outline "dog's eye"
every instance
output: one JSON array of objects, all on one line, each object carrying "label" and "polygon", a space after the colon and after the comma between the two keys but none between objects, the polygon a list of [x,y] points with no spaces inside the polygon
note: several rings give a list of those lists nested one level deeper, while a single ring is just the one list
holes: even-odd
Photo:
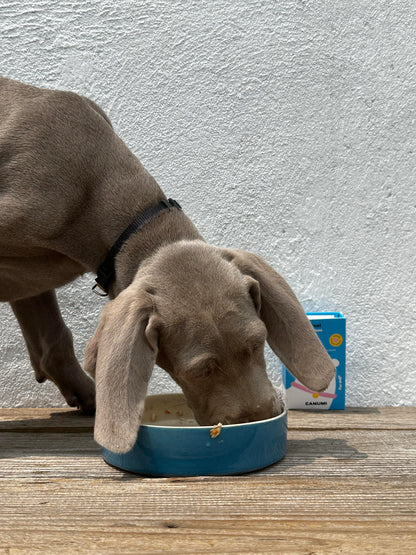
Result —
[{"label": "dog's eye", "polygon": [[199,369],[196,369],[194,372],[195,377],[199,379],[206,379],[212,375],[213,373],[213,369],[209,367],[205,368]]},{"label": "dog's eye", "polygon": [[263,352],[264,346],[264,341],[256,341],[254,342],[247,342],[247,347],[243,349],[242,354],[244,358],[248,358],[258,353]]},{"label": "dog's eye", "polygon": [[257,351],[265,349],[264,348],[264,341],[258,341],[254,343],[253,343],[251,348],[253,352],[257,352]]},{"label": "dog's eye", "polygon": [[210,377],[218,368],[217,362],[213,360],[209,360],[192,368],[192,374],[195,378],[200,379],[206,379]]}]

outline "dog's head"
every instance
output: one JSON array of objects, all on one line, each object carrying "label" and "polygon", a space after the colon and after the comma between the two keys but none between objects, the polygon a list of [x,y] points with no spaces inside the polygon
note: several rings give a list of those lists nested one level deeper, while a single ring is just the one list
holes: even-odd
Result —
[{"label": "dog's head", "polygon": [[96,333],[87,346],[84,366],[96,379],[97,407],[95,437],[100,444],[115,452],[126,452],[133,446],[140,425],[148,383],[155,363],[165,369],[181,387],[199,424],[208,425],[245,422],[269,418],[282,412],[282,404],[267,375],[263,352],[266,339],[282,361],[300,381],[313,390],[321,391],[327,387],[334,375],[334,366],[294,294],[283,278],[259,257],[244,251],[220,249],[198,241],[183,241],[163,248],[141,266],[132,284],[104,308]]}]

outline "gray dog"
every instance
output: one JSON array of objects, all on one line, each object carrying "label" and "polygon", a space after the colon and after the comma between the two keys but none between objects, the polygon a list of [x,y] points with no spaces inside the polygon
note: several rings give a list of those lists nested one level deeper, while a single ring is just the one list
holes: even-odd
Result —
[{"label": "gray dog", "polygon": [[[326,389],[334,374],[334,367],[296,297],[282,277],[256,255],[240,250],[227,250],[208,245],[175,201],[166,198],[160,188],[113,130],[105,113],[94,102],[72,93],[35,88],[0,77],[0,301],[9,301],[22,329],[37,381],[53,380],[69,404],[92,414],[96,406],[95,439],[114,452],[127,452],[134,443],[141,420],[147,387],[155,362],[168,372],[181,388],[200,425],[236,423],[268,418],[280,413],[283,405],[267,376],[263,352],[265,341],[298,379],[314,391]],[[98,271],[97,288],[102,293],[108,292],[111,301],[104,307],[97,330],[86,349],[84,367],[96,383],[83,371],[75,358],[71,335],[60,314],[54,290],[84,273]]]}]

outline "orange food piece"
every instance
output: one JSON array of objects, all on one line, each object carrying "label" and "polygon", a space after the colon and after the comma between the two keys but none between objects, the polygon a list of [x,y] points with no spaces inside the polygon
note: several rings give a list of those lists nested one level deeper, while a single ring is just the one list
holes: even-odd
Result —
[{"label": "orange food piece", "polygon": [[210,431],[210,435],[213,439],[219,436],[220,432],[221,434],[222,424],[220,423],[216,424],[218,425],[213,426],[213,427]]}]

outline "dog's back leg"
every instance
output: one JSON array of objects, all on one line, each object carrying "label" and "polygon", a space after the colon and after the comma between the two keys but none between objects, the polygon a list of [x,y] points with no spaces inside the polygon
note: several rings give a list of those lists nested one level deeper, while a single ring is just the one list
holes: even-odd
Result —
[{"label": "dog's back leg", "polygon": [[95,409],[95,385],[91,378],[82,370],[75,356],[73,348],[72,334],[63,321],[58,305],[54,290],[29,298],[11,302],[12,309],[18,320],[23,333],[37,381],[41,382],[48,379],[55,383],[70,406],[77,406],[87,414],[92,414]]}]

